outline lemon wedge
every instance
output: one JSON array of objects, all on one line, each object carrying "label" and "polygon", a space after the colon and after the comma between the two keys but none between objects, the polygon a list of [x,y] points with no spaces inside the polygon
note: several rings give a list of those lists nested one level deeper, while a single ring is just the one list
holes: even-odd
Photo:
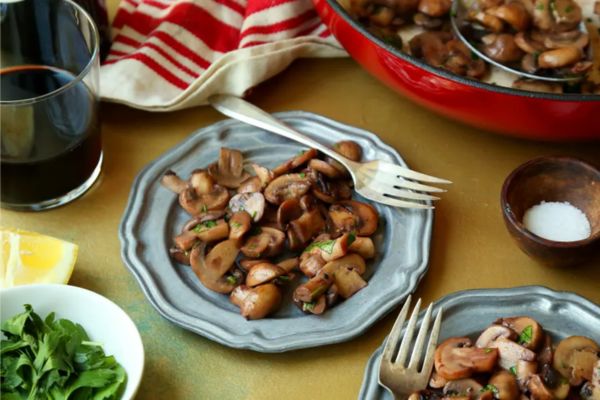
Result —
[{"label": "lemon wedge", "polygon": [[1,228],[0,233],[0,287],[4,288],[35,283],[68,283],[70,278],[77,258],[78,246],[74,244],[53,237],[42,235],[38,233],[14,229]]}]

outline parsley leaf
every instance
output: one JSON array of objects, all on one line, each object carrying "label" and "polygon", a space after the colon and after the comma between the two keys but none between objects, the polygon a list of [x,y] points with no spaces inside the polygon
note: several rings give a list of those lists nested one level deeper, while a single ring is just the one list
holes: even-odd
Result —
[{"label": "parsley leaf", "polygon": [[54,314],[49,314],[44,321],[34,311],[30,305],[25,305],[25,311],[3,322],[1,329],[6,338],[1,340],[1,381],[2,398],[10,399],[84,399],[113,400],[119,398],[126,383],[126,372],[112,356],[106,356],[101,346],[91,341],[82,326],[66,319],[56,320]]},{"label": "parsley leaf", "polygon": [[309,252],[314,249],[318,248],[327,253],[330,254],[332,253],[335,242],[335,240],[331,239],[333,240],[330,240],[315,242],[309,245],[304,251],[305,252]]},{"label": "parsley leaf", "polygon": [[516,376],[517,375],[516,366],[513,366],[509,368],[509,370],[512,374]]},{"label": "parsley leaf", "polygon": [[216,221],[210,220],[211,221],[206,221],[201,223],[197,225],[193,228],[193,231],[199,233],[206,231],[218,225]]},{"label": "parsley leaf", "polygon": [[522,344],[521,345],[530,343],[532,339],[533,332],[533,328],[530,324],[523,329],[523,330],[519,336],[518,340],[518,344]]},{"label": "parsley leaf", "polygon": [[497,387],[495,385],[491,384],[486,384],[480,391],[480,393],[483,393],[487,391],[490,391],[495,394],[499,393],[499,391]]}]

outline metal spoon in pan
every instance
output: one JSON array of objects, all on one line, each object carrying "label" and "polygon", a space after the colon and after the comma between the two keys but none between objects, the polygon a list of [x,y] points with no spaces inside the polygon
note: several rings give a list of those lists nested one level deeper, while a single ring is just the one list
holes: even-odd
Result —
[{"label": "metal spoon in pan", "polygon": [[[537,69],[536,73],[527,72],[517,67],[496,61],[483,52],[478,46],[476,37],[479,35],[481,37],[489,32],[476,23],[467,21],[467,15],[469,11],[465,5],[463,0],[453,0],[450,12],[450,17],[451,25],[455,35],[476,55],[487,62],[503,70],[525,78],[558,83],[572,83],[580,80],[586,75],[582,74],[573,74],[563,75],[553,69]],[[582,21],[579,26],[581,33],[587,34],[587,30],[585,25]]]}]

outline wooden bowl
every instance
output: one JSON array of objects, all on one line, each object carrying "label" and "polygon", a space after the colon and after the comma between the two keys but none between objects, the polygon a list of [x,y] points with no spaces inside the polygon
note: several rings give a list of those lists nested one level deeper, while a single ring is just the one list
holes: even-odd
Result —
[{"label": "wooden bowl", "polygon": [[[505,223],[511,235],[525,253],[545,265],[557,267],[571,266],[582,262],[600,251],[600,170],[584,161],[568,157],[548,156],[531,160],[516,168],[506,179],[502,187],[501,204]],[[528,231],[522,223],[524,213],[531,207],[543,201],[550,202],[568,202],[585,213],[591,226],[591,236],[583,240],[568,242],[553,241],[542,238]]]}]

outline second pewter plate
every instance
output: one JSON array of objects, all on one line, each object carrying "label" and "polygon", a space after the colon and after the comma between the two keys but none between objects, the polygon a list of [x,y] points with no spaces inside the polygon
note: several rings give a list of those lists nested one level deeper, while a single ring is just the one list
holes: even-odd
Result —
[{"label": "second pewter plate", "polygon": [[[544,330],[550,334],[555,342],[568,336],[577,335],[587,336],[600,344],[600,306],[574,293],[556,291],[540,286],[525,286],[505,289],[483,289],[460,291],[444,297],[434,303],[432,315],[436,315],[439,308],[443,306],[443,316],[438,344],[451,337],[476,337],[499,317],[528,316],[540,323]],[[387,390],[378,384],[379,364],[383,347],[383,343],[368,360],[358,400],[391,400],[392,396]],[[416,324],[420,326],[424,311]]]},{"label": "second pewter plate", "polygon": [[[225,120],[200,130],[144,168],[133,183],[129,200],[119,230],[123,260],[138,282],[148,300],[161,315],[174,323],[226,346],[264,352],[280,352],[341,342],[348,340],[362,333],[391,310],[415,289],[427,269],[433,217],[433,210],[397,209],[373,203],[380,215],[380,227],[373,237],[379,255],[367,265],[368,286],[321,316],[303,314],[291,301],[291,293],[284,294],[284,303],[277,313],[261,320],[247,321],[239,314],[239,309],[230,302],[228,296],[210,291],[203,286],[190,268],[176,263],[169,256],[168,249],[184,222],[192,218],[179,206],[177,196],[162,186],[159,180],[166,171],[172,168],[180,177],[187,177],[195,168],[204,168],[217,159],[221,146],[242,150],[245,160],[272,168],[304,149],[302,145],[233,120]],[[275,114],[278,118],[318,141],[330,145],[341,140],[354,140],[362,146],[364,160],[380,159],[407,166],[398,153],[371,133],[307,112],[287,112]]]}]

